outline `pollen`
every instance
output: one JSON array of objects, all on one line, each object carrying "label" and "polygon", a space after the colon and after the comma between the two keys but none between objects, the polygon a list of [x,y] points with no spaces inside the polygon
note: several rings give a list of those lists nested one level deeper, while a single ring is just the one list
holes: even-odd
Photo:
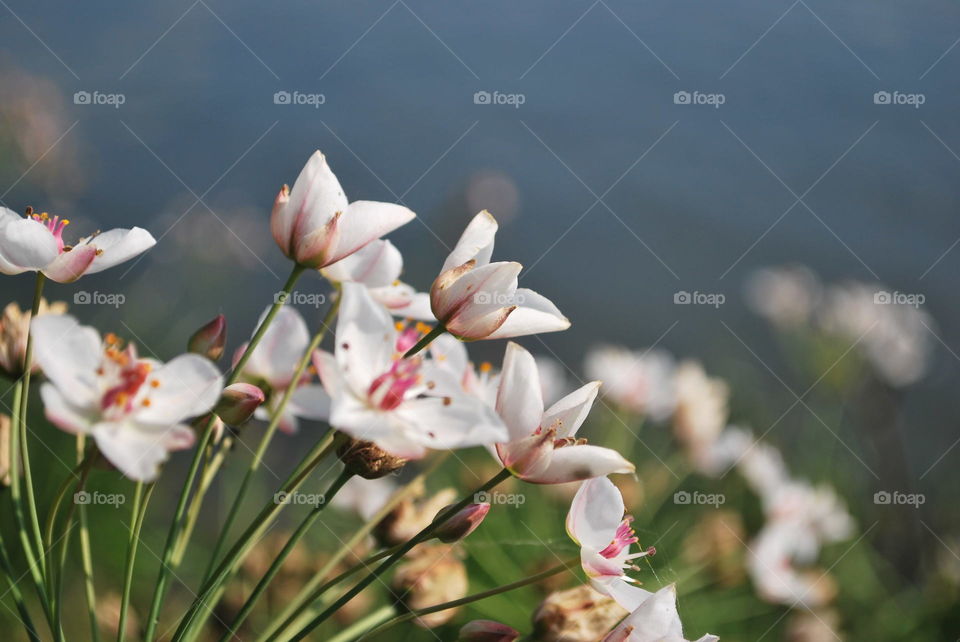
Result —
[{"label": "pollen", "polygon": [[417,331],[423,334],[427,334],[432,331],[432,327],[422,322],[417,322],[416,327],[415,325]]},{"label": "pollen", "polygon": [[142,400],[142,406],[147,407],[149,407],[151,404],[151,400],[147,398],[146,398]]},{"label": "pollen", "polygon": [[405,327],[403,322],[399,321],[397,321],[394,326],[395,328],[398,332],[402,332],[403,331]]},{"label": "pollen", "polygon": [[96,251],[96,256],[100,256],[103,254],[104,250],[98,248]]},{"label": "pollen", "polygon": [[160,381],[155,379],[150,381],[150,386],[153,388],[158,388],[160,385]]},{"label": "pollen", "polygon": [[126,404],[127,400],[127,394],[122,392],[117,394],[114,404],[118,406],[122,406]]},{"label": "pollen", "polygon": [[105,342],[109,345],[113,346],[119,344],[119,338],[112,332],[110,332],[105,335]]},{"label": "pollen", "polygon": [[480,372],[485,374],[491,372],[493,368],[492,364],[489,362],[482,362],[479,367]]},{"label": "pollen", "polygon": [[448,406],[451,405],[452,401],[453,400],[449,397],[443,397],[443,404],[444,406]]}]

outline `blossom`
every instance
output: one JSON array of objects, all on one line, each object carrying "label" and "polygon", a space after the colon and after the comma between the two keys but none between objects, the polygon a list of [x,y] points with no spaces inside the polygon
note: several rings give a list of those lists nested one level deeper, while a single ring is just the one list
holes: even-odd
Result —
[{"label": "blossom", "polygon": [[84,275],[99,272],[135,257],[153,246],[156,242],[150,233],[138,227],[130,229],[115,229],[83,238],[72,246],[65,244],[62,234],[71,221],[43,213],[37,214],[29,207],[24,218],[9,209],[0,206],[0,272],[10,275],[30,271],[42,272],[45,276],[57,282],[66,283],[72,282]]},{"label": "blossom", "polygon": [[192,354],[181,355],[166,364],[138,356],[133,344],[123,348],[120,340],[110,333],[103,340],[94,328],[79,325],[73,317],[65,315],[46,315],[32,321],[36,359],[48,381],[40,389],[47,419],[67,432],[92,435],[101,453],[126,476],[137,481],[151,482],[157,477],[159,465],[166,461],[170,452],[191,447],[196,437],[184,420],[210,412],[220,395],[223,381],[216,367],[208,359]]},{"label": "blossom", "polygon": [[584,439],[578,439],[575,434],[586,418],[598,393],[600,381],[588,383],[560,400],[545,411],[538,371],[533,356],[518,344],[509,342],[506,350],[495,403],[496,410],[507,426],[510,440],[496,444],[495,453],[505,467],[518,477],[529,482],[551,484],[583,480],[615,473],[632,473],[635,467],[614,450],[586,444]]},{"label": "blossom", "polygon": [[[329,399],[320,384],[310,383],[313,373],[307,373],[298,381],[293,380],[299,363],[310,344],[310,336],[305,320],[295,308],[285,305],[279,311],[245,365],[240,377],[244,381],[259,386],[268,396],[267,403],[257,408],[254,416],[261,420],[269,420],[278,407],[288,388],[292,385],[296,388],[279,422],[279,428],[289,434],[295,434],[298,428],[298,418],[319,420],[327,418],[329,413]],[[249,345],[244,343],[234,355],[234,364],[239,360]],[[268,313],[269,309],[263,313],[258,323],[258,328]]]},{"label": "blossom", "polygon": [[[23,373],[27,339],[30,325],[31,314],[30,310],[22,310],[16,302],[11,302],[4,308],[3,313],[0,317],[0,372],[5,373],[12,378],[18,378]],[[49,314],[64,314],[67,309],[67,304],[63,302],[55,302],[48,304],[46,300],[41,297],[37,317]],[[40,370],[34,361],[31,367],[31,373]]]},{"label": "blossom", "polygon": [[625,570],[633,567],[631,561],[652,554],[652,549],[630,554],[630,547],[639,541],[630,525],[633,518],[625,513],[624,503],[620,491],[607,477],[598,477],[583,482],[572,501],[566,522],[568,534],[581,546],[581,563],[593,587],[598,591],[612,597],[625,609],[632,610],[651,595],[648,591],[632,585],[635,580],[625,574]]},{"label": "blossom", "polygon": [[490,263],[497,226],[495,219],[487,211],[481,211],[469,224],[453,250],[446,259],[441,272],[432,285],[430,295],[431,308],[435,317],[449,333],[466,340],[506,338],[567,329],[571,325],[551,301],[534,291],[518,287],[517,277],[523,266],[515,262],[500,262]]},{"label": "blossom", "polygon": [[[683,634],[681,621],[676,606],[676,592],[675,585],[671,584],[654,593],[640,605],[612,631],[604,638],[602,642],[687,642]],[[698,638],[697,642],[716,642],[719,637],[708,634]]]},{"label": "blossom", "polygon": [[652,348],[638,353],[618,346],[601,345],[590,350],[585,361],[585,371],[588,378],[604,380],[604,395],[623,408],[647,416],[656,421],[666,420],[673,412],[676,405],[676,394],[674,376],[676,367],[672,356],[664,351]]},{"label": "blossom", "polygon": [[747,303],[752,310],[778,327],[787,328],[802,326],[808,322],[821,297],[822,287],[818,277],[807,267],[800,265],[758,269],[748,279],[745,287]]},{"label": "blossom", "polygon": [[710,465],[711,449],[725,428],[728,417],[729,386],[722,379],[707,376],[701,364],[691,361],[681,363],[676,372],[676,385],[677,405],[674,417],[674,428],[676,436],[686,449],[697,469],[706,470]]},{"label": "blossom", "polygon": [[323,154],[317,150],[310,158],[298,177],[291,191],[285,184],[276,197],[271,216],[271,232],[277,244],[287,257],[301,265],[314,268],[324,268],[356,252],[372,241],[411,221],[416,215],[407,208],[400,205],[369,201],[357,201],[349,203],[337,178],[330,169]]},{"label": "blossom", "polygon": [[446,449],[492,444],[507,438],[506,428],[490,407],[478,399],[466,394],[453,376],[421,356],[403,358],[404,353],[420,339],[422,333],[416,328],[394,323],[386,309],[377,304],[364,286],[354,283],[344,283],[334,353],[321,352],[314,361],[331,400],[330,424],[357,439],[370,441],[390,454],[407,459],[422,458],[428,449]]},{"label": "blossom", "polygon": [[399,280],[403,267],[403,258],[398,249],[388,240],[376,239],[358,251],[322,270],[322,274],[330,281],[335,283],[352,282],[359,283],[367,287],[373,299],[388,309],[393,315],[420,320],[433,320],[428,294],[418,292],[411,286]]}]

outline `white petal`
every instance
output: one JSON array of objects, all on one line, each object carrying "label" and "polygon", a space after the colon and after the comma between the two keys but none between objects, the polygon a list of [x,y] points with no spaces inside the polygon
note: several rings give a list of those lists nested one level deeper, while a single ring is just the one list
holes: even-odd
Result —
[{"label": "white petal", "polygon": [[573,445],[555,449],[551,461],[546,471],[533,478],[524,477],[528,482],[547,484],[563,483],[593,478],[616,473],[633,473],[635,469],[634,465],[627,461],[617,452],[611,449],[589,445]]},{"label": "white petal", "polygon": [[331,413],[329,423],[334,427],[357,439],[375,441],[381,438],[389,438],[395,431],[388,413],[381,412],[374,410],[351,394],[344,394],[333,399],[331,406]]},{"label": "white petal", "polygon": [[649,591],[638,587],[621,577],[608,576],[601,578],[591,578],[591,584],[596,590],[613,598],[621,607],[631,612],[635,610],[654,594]]},{"label": "white petal", "polygon": [[339,221],[337,235],[329,253],[325,258],[325,264],[330,265],[356,252],[371,242],[413,220],[416,216],[413,212],[404,206],[388,203],[368,201],[357,201],[350,204]]},{"label": "white petal", "polygon": [[522,268],[520,264],[515,262],[497,262],[467,271],[451,283],[438,278],[431,289],[431,301],[432,309],[437,318],[450,326],[463,326],[458,334],[472,338],[481,336],[486,337],[489,331],[483,334],[476,320],[496,311],[513,306],[512,294],[516,288],[517,276]]},{"label": "white petal", "polygon": [[192,446],[195,440],[194,432],[186,425],[174,425],[161,430],[151,429],[132,422],[102,422],[94,426],[92,431],[98,447],[105,457],[127,477],[136,481],[151,482],[155,480],[159,471],[159,466],[168,459],[170,451],[186,449]]},{"label": "white petal", "polygon": [[[310,336],[306,323],[300,313],[292,306],[285,306],[280,309],[247,363],[244,371],[250,375],[261,377],[277,389],[283,389],[289,385],[297,366],[310,342]],[[268,313],[269,308],[259,317],[258,326],[262,324]]]},{"label": "white petal", "polygon": [[[134,403],[139,405],[135,416],[140,423],[167,425],[178,423],[188,418],[198,416],[211,410],[218,400],[223,387],[223,379],[215,365],[206,358],[192,354],[186,354],[177,357],[151,373],[140,390]],[[149,400],[149,405],[143,406],[144,400]]]},{"label": "white petal", "polygon": [[475,260],[478,267],[488,263],[493,252],[495,236],[498,228],[498,224],[492,215],[485,210],[475,216],[464,231],[454,249],[447,258],[441,271],[445,271],[463,264],[470,260]]},{"label": "white petal", "polygon": [[566,527],[570,536],[582,546],[601,551],[615,539],[617,529],[624,517],[624,504],[620,491],[607,477],[598,477],[583,482],[573,499],[567,516]]},{"label": "white petal", "polygon": [[629,639],[632,642],[659,642],[663,640],[683,640],[682,627],[676,605],[676,594],[674,585],[670,585],[661,589],[652,595],[646,600],[617,627],[610,635],[614,635],[620,631],[632,629]]},{"label": "white petal", "polygon": [[94,328],[79,325],[76,319],[67,315],[41,315],[31,323],[34,340],[34,359],[46,376],[70,402],[79,407],[91,407],[99,402],[99,391],[96,379],[96,371],[100,364],[103,355],[100,337]]},{"label": "white petal", "polygon": [[40,387],[40,392],[44,405],[46,419],[66,432],[85,434],[88,433],[97,415],[97,408],[93,407],[82,408],[69,402],[54,385],[49,383],[45,383]]},{"label": "white petal", "polygon": [[59,246],[57,240],[47,226],[37,220],[18,217],[17,221],[9,221],[0,228],[0,254],[6,262],[19,267],[37,270],[41,269],[54,260],[59,254]]},{"label": "white petal", "polygon": [[89,272],[92,265],[96,258],[97,249],[92,246],[79,245],[70,251],[61,253],[43,269],[43,274],[53,281],[61,283],[70,283],[76,281],[84,274]]},{"label": "white petal", "polygon": [[570,321],[562,315],[556,306],[545,297],[528,289],[520,288],[516,290],[515,298],[520,304],[518,308],[514,310],[503,324],[487,338],[492,339],[508,338],[541,333],[565,330],[571,326]]},{"label": "white petal", "polygon": [[385,309],[374,301],[365,287],[359,284],[345,283],[343,287],[342,300],[337,327],[335,353],[341,373],[357,394],[366,395],[372,381],[390,368],[396,348],[396,331],[393,320]]},{"label": "white petal", "polygon": [[325,420],[329,418],[330,412],[330,397],[321,385],[309,384],[297,388],[287,406],[287,410],[296,417],[315,420]]},{"label": "white petal", "polygon": [[436,450],[452,449],[494,444],[507,439],[507,431],[495,412],[479,399],[462,395],[448,398],[429,397],[410,400],[403,403],[394,411],[401,420],[407,423],[421,445]]},{"label": "white petal", "polygon": [[289,221],[291,233],[296,241],[326,225],[336,212],[344,212],[347,208],[348,202],[339,181],[330,168],[324,155],[318,150],[314,152],[299,175],[290,193],[288,201],[284,207],[285,217]]},{"label": "white petal", "polygon": [[399,277],[402,271],[403,261],[400,251],[387,240],[377,239],[360,250],[322,270],[323,275],[330,281],[339,282],[349,281],[363,284],[369,288],[390,287]]},{"label": "white petal", "polygon": [[443,334],[435,339],[429,346],[430,355],[434,364],[439,368],[448,372],[461,383],[470,365],[469,356],[466,348],[462,342],[449,334]]},{"label": "white petal", "polygon": [[542,424],[545,428],[557,427],[557,437],[573,437],[588,415],[597,396],[601,383],[596,381],[587,384],[558,401],[544,413]]},{"label": "white petal", "polygon": [[540,426],[543,413],[542,391],[534,358],[529,352],[514,342],[509,342],[506,349],[496,403],[496,410],[508,428],[510,441],[520,440],[529,436]]},{"label": "white petal", "polygon": [[[0,273],[11,275],[22,273],[28,269],[14,264],[4,257],[2,249],[0,247]],[[0,206],[0,236],[2,236],[2,230],[6,225],[19,220],[23,218],[8,208]]]},{"label": "white petal", "polygon": [[86,272],[90,274],[99,272],[129,260],[152,248],[157,242],[148,231],[138,227],[130,229],[114,229],[98,235],[85,242],[97,248],[99,252]]}]

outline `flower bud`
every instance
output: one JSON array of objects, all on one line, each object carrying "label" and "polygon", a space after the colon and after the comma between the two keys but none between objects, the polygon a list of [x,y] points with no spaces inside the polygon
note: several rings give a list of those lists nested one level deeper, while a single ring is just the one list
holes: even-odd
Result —
[{"label": "flower bud", "polygon": [[259,387],[246,383],[236,383],[227,387],[222,391],[221,396],[214,409],[214,413],[220,417],[227,425],[238,426],[248,421],[255,411],[265,400],[265,394]]},{"label": "flower bud", "polygon": [[534,639],[546,642],[591,642],[601,639],[621,620],[628,614],[627,610],[619,605],[610,597],[598,592],[587,584],[574,588],[550,594],[538,608],[533,617],[534,625]]},{"label": "flower bud", "polygon": [[11,419],[8,415],[0,414],[0,486],[10,486],[10,451],[9,453],[10,439]]},{"label": "flower bud", "polygon": [[[466,596],[468,589],[468,581],[465,567],[456,550],[451,546],[439,544],[424,544],[413,550],[398,568],[393,580],[392,588],[398,596],[398,605],[402,608],[412,611],[459,599]],[[459,609],[454,608],[425,615],[414,620],[418,625],[427,628],[431,628],[443,625],[455,617]]]},{"label": "flower bud", "polygon": [[[452,543],[465,538],[479,526],[491,508],[490,503],[474,503],[465,507],[446,521],[434,532],[434,536],[443,543]],[[450,507],[448,506],[437,513],[437,518],[441,515]]]},{"label": "flower bud", "polygon": [[520,637],[520,633],[511,627],[495,621],[489,620],[474,620],[461,628],[459,633],[458,642],[513,642]]},{"label": "flower bud", "polygon": [[457,494],[453,488],[446,488],[427,498],[422,497],[426,490],[420,484],[413,492],[419,497],[416,501],[412,498],[408,497],[399,502],[396,507],[379,522],[374,529],[373,534],[377,541],[384,547],[391,547],[404,543],[425,528],[431,523],[441,507],[450,505],[455,499]]},{"label": "flower bud", "polygon": [[407,460],[390,454],[378,447],[373,442],[350,439],[341,446],[338,451],[338,456],[345,466],[347,471],[366,479],[377,479],[398,470],[404,466]]},{"label": "flower bud", "polygon": [[188,352],[202,355],[213,361],[218,360],[224,352],[226,341],[226,320],[224,315],[220,314],[192,335],[188,343]]}]

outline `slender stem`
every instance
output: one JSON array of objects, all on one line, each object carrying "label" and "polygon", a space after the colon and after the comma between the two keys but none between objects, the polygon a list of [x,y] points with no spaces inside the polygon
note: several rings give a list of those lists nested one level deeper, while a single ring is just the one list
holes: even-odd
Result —
[{"label": "slender stem", "polygon": [[412,357],[429,345],[432,341],[446,332],[446,328],[442,323],[438,323],[431,331],[420,339],[417,344],[416,344],[404,354],[404,358]]},{"label": "slender stem", "polygon": [[510,470],[503,469],[484,484],[439,515],[433,522],[404,544],[397,551],[315,618],[303,629],[291,638],[291,642],[301,640],[343,606],[397,562],[410,550],[420,543],[430,538],[437,529],[453,516],[473,501],[476,494],[490,490],[503,481],[511,476]]},{"label": "slender stem", "polygon": [[[203,431],[180,495],[173,519],[170,526],[163,552],[157,580],[146,626],[145,641],[150,642],[154,639],[159,619],[159,614],[170,576],[173,551],[179,536],[191,489],[195,481],[208,444],[212,436],[212,427],[216,418],[212,417]],[[246,350],[233,369],[225,384],[230,385],[236,382],[245,365],[263,337],[271,323],[284,303],[286,296],[276,297],[273,305],[251,339]],[[296,264],[282,289],[282,293],[289,294],[305,268]]]},{"label": "slender stem", "polygon": [[383,623],[396,614],[396,607],[389,605],[381,608],[355,622],[345,629],[333,637],[328,639],[327,642],[349,642],[356,639],[359,636]]},{"label": "slender stem", "polygon": [[148,504],[156,484],[149,484],[145,490],[142,482],[138,482],[135,489],[134,500],[131,516],[130,534],[128,541],[128,548],[118,625],[118,642],[122,642],[125,638],[126,624],[137,554],[141,531]]},{"label": "slender stem", "polygon": [[24,626],[30,642],[40,642],[40,638],[32,621],[30,614],[18,585],[2,535],[0,533],[0,569],[7,578],[9,593],[13,599],[22,623]]},{"label": "slender stem", "polygon": [[313,354],[320,346],[339,309],[340,299],[339,296],[330,306],[319,328],[303,355],[294,372],[291,383],[284,392],[280,402],[273,412],[270,422],[248,467],[220,532],[204,576],[204,582],[208,579],[213,571],[229,533],[239,513],[250,484],[261,464],[265,453],[297,388],[296,382],[300,381],[310,364]]},{"label": "slender stem", "polygon": [[210,444],[208,448],[211,452],[207,456],[203,465],[201,477],[197,490],[194,494],[187,512],[186,522],[173,553],[172,562],[175,566],[179,566],[186,552],[187,547],[202,511],[203,500],[225,460],[232,441],[232,435],[225,434],[217,443]]},{"label": "slender stem", "polygon": [[[49,557],[48,567],[51,571],[48,578],[49,587],[52,591],[54,584],[54,575],[52,571],[53,563],[54,533],[58,514],[64,499],[76,480],[80,480],[92,465],[96,458],[96,449],[91,449],[89,453],[84,457],[74,470],[68,474],[59,487],[47,516],[45,528],[44,549],[44,554]],[[74,497],[72,502],[76,504],[78,498]]]},{"label": "slender stem", "polygon": [[485,599],[492,596],[511,591],[535,583],[564,571],[572,571],[580,566],[580,558],[577,556],[562,562],[542,572],[515,582],[477,593],[455,600],[429,607],[408,612],[398,616],[356,639],[361,640],[373,635],[381,633],[397,625],[410,620],[437,612],[454,608]]},{"label": "slender stem", "polygon": [[227,642],[245,621],[253,609],[260,597],[272,581],[291,552],[310,528],[321,515],[323,510],[331,501],[339,490],[352,476],[351,472],[344,470],[331,484],[323,497],[323,501],[310,511],[306,517],[290,537],[265,574],[258,583],[235,619],[221,638],[219,642]]},{"label": "slender stem", "polygon": [[[324,583],[324,578],[349,554],[355,549],[384,518],[392,512],[397,505],[420,488],[424,480],[448,458],[450,453],[447,451],[436,456],[431,464],[403,487],[397,490],[383,506],[352,535],[300,591],[287,608],[279,615],[258,640],[267,640],[271,642],[276,639],[278,633],[292,626],[299,618],[328,588],[338,583],[344,575]],[[370,563],[377,560],[370,559],[365,561],[351,569],[351,573]]]},{"label": "slender stem", "polygon": [[[32,330],[28,330],[23,367],[22,386],[22,395],[20,401],[19,418],[20,444],[22,459],[26,505],[34,542],[40,554],[38,555],[42,574],[47,575],[47,570],[42,552],[42,540],[37,510],[28,445],[27,430],[27,418],[33,357],[33,339]],[[39,310],[46,278],[43,273],[38,271],[36,278],[30,321],[36,320]]]},{"label": "slender stem", "polygon": [[[90,540],[87,509],[87,505],[80,505],[78,509],[80,528],[81,561],[84,578],[84,584],[86,600],[91,631],[91,638],[93,642],[100,642],[100,633],[97,618],[97,601],[94,580],[93,563]],[[78,433],[76,441],[78,466],[83,464],[86,442],[85,435]]]},{"label": "slender stem", "polygon": [[[61,597],[65,564],[71,533],[71,525],[77,504],[76,500],[69,505],[64,526],[64,531],[59,540],[59,560],[51,560],[51,565],[48,569],[54,579],[52,592],[54,617],[54,637],[58,642],[64,639],[61,627],[62,601]],[[87,464],[81,467],[79,479],[76,484],[74,494],[75,496],[83,490],[90,472],[91,465]],[[88,456],[89,460],[93,462],[93,457]]]},{"label": "slender stem", "polygon": [[[187,613],[182,620],[174,636],[174,640],[180,640],[188,632],[201,609],[216,602],[214,595],[225,583],[228,578],[257,542],[263,533],[272,525],[284,504],[271,500],[261,511],[226,554],[212,575],[201,588]],[[321,441],[317,443],[305,459],[310,463],[304,466],[298,466],[296,471],[285,481],[278,493],[288,493],[295,492],[311,473],[334,447],[334,434],[332,430]]]}]

